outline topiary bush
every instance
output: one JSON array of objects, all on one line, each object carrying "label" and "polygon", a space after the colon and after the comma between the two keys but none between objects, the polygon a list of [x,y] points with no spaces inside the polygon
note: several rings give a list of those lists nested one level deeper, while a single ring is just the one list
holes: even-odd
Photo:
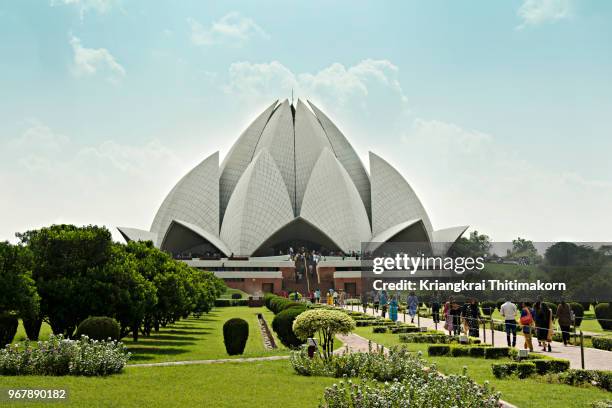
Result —
[{"label": "topiary bush", "polygon": [[388,329],[386,326],[376,326],[372,328],[372,333],[386,333]]},{"label": "topiary bush", "polygon": [[570,368],[570,364],[569,360],[549,358],[543,359],[537,359],[531,360],[535,365],[537,373],[541,375],[552,373],[558,373],[566,371]]},{"label": "topiary bush", "polygon": [[23,325],[28,339],[36,342],[39,338],[40,331],[42,324],[42,318],[34,318],[30,319],[25,317],[23,320]]},{"label": "topiary bush", "polygon": [[575,302],[571,302],[570,304],[569,302],[570,307],[574,314],[575,318],[575,323],[574,323],[576,327],[580,327],[581,324],[584,316],[584,310],[585,310],[582,304],[580,303]]},{"label": "topiary bush", "polygon": [[591,340],[594,348],[603,350],[612,351],[612,337],[602,336],[593,336]]},{"label": "topiary bush", "polygon": [[471,357],[480,358],[484,357],[486,347],[478,346],[473,346],[469,348],[469,356]]},{"label": "topiary bush", "polygon": [[242,294],[238,293],[233,293],[231,296],[232,299],[240,299],[242,298]]},{"label": "topiary bush", "polygon": [[18,325],[18,320],[16,316],[6,313],[0,315],[0,347],[4,347],[5,345],[10,344],[13,340],[17,331]]},{"label": "topiary bush", "polygon": [[470,352],[470,348],[469,347],[459,346],[452,346],[450,350],[452,358],[453,357],[465,357],[469,356]]},{"label": "topiary bush", "polygon": [[492,364],[491,368],[494,376],[501,379],[513,375],[517,375],[519,379],[526,378],[535,373],[536,373],[536,365],[532,362],[523,362],[519,363],[514,363]]},{"label": "topiary bush", "polygon": [[451,350],[451,346],[449,345],[441,345],[435,344],[437,345],[430,345],[428,348],[428,355],[431,356],[446,356],[450,355]]},{"label": "topiary bush", "polygon": [[481,305],[482,310],[483,314],[488,315],[486,316],[491,316],[495,310],[497,306],[496,302],[490,301],[484,301]]},{"label": "topiary bush", "polygon": [[595,308],[595,314],[598,321],[603,330],[612,330],[612,307],[608,301],[604,303],[599,303]]},{"label": "topiary bush", "polygon": [[353,319],[345,313],[337,310],[313,309],[302,313],[296,318],[293,324],[293,330],[296,336],[304,340],[317,334],[319,338],[319,343],[323,350],[324,357],[330,360],[333,350],[333,342],[336,334],[348,334],[356,327]]},{"label": "topiary bush", "polygon": [[296,317],[305,311],[306,307],[291,307],[277,314],[272,321],[272,327],[282,344],[290,348],[296,348],[303,344],[303,341],[296,336],[293,331],[293,323]]},{"label": "topiary bush", "polygon": [[112,340],[120,340],[120,325],[115,319],[103,316],[90,317],[82,321],[78,326],[75,337],[79,339],[84,335],[94,340],[108,340],[109,338]]},{"label": "topiary bush", "polygon": [[223,334],[226,351],[229,355],[236,355],[243,354],[249,335],[249,327],[248,322],[243,319],[237,318],[233,318],[226,321],[223,326]]},{"label": "topiary bush", "polygon": [[486,347],[484,351],[484,354],[485,358],[490,359],[496,359],[504,357],[508,357],[510,353],[510,348],[508,347]]}]

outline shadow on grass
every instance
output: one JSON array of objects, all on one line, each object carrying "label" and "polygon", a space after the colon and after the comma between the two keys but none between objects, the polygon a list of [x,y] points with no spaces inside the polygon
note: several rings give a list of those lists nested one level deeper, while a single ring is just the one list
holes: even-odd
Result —
[{"label": "shadow on grass", "polygon": [[[172,346],[176,347],[180,347],[192,345],[196,344],[195,342],[187,341],[157,341],[154,339],[150,340],[146,339],[147,340],[140,340],[136,343],[132,342],[127,344],[130,351],[134,348],[143,347],[159,347],[160,350],[167,350],[167,348]],[[134,347],[130,346],[134,344]]]},{"label": "shadow on grass", "polygon": [[146,357],[146,355],[177,355],[186,353],[190,350],[188,350],[177,348],[167,348],[145,347],[131,347],[127,349],[132,354],[131,359],[140,359]]},{"label": "shadow on grass", "polygon": [[195,341],[200,339],[200,338],[192,336],[173,335],[161,334],[155,334],[148,337],[140,337],[144,340],[149,340],[147,339],[155,340],[164,341],[162,340],[179,341]]}]

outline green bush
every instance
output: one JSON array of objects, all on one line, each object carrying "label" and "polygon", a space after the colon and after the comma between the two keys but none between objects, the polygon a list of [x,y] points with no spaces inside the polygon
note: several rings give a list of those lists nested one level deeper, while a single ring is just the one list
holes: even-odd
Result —
[{"label": "green bush", "polygon": [[543,359],[535,359],[531,361],[535,364],[537,373],[540,375],[558,373],[566,371],[570,368],[570,364],[569,360],[549,358]]},{"label": "green bush", "polygon": [[490,301],[484,301],[481,306],[483,314],[490,316],[492,315],[497,305],[496,306],[496,302]]},{"label": "green bush", "polygon": [[290,348],[296,348],[303,344],[302,340],[295,336],[292,328],[295,318],[300,314],[306,310],[306,307],[291,307],[277,314],[272,321],[272,327],[282,344]]},{"label": "green bush", "polygon": [[428,355],[431,356],[446,356],[450,355],[451,350],[451,346],[449,345],[430,345],[428,348]]},{"label": "green bush", "polygon": [[355,327],[355,323],[353,319],[345,313],[337,310],[313,309],[300,314],[295,320],[293,324],[293,330],[296,336],[304,340],[318,334],[321,347],[325,358],[330,359],[332,355],[334,338],[336,334],[349,334]]},{"label": "green bush", "polygon": [[396,327],[392,327],[390,331],[394,334],[407,333],[416,333],[420,331],[418,327],[411,325],[406,324],[402,324],[402,325]]},{"label": "green bush", "polygon": [[223,307],[242,306],[248,306],[248,299],[215,299],[214,304],[215,307]]},{"label": "green bush", "polygon": [[601,401],[596,401],[591,404],[591,407],[594,408],[612,408],[612,400],[603,400]]},{"label": "green bush", "polygon": [[477,346],[473,346],[469,348],[469,356],[472,357],[481,358],[479,357],[484,357],[486,347]]},{"label": "green bush", "polygon": [[469,356],[470,352],[470,347],[460,346],[452,346],[450,351],[452,357],[465,357]]},{"label": "green bush", "polygon": [[238,293],[233,293],[231,296],[232,299],[240,299],[242,298],[242,294]]},{"label": "green bush", "polygon": [[573,302],[569,303],[569,304],[574,314],[575,318],[575,326],[579,328],[581,324],[584,316],[584,309],[581,303]]},{"label": "green bush", "polygon": [[598,321],[601,327],[605,330],[612,330],[612,307],[609,302],[604,303],[599,303],[595,308],[595,314]]},{"label": "green bush", "polygon": [[85,335],[94,340],[108,340],[109,338],[112,340],[120,340],[120,325],[115,319],[103,316],[96,316],[94,317],[90,317],[82,321],[78,326],[75,337],[78,339]]},{"label": "green bush", "polygon": [[603,350],[612,351],[612,337],[602,336],[593,336],[591,340],[594,348]]},{"label": "green bush", "polygon": [[569,385],[578,386],[585,384],[591,384],[608,391],[612,391],[612,371],[592,370],[570,369],[558,375],[561,382]]},{"label": "green bush", "polygon": [[234,355],[243,354],[249,334],[249,325],[245,320],[238,318],[233,318],[226,321],[223,326],[223,334],[225,347],[228,355]]},{"label": "green bush", "polygon": [[270,304],[271,300],[277,297],[278,296],[272,293],[266,293],[264,296],[264,304],[270,311],[271,309]]},{"label": "green bush", "polygon": [[508,357],[509,355],[510,348],[508,347],[486,347],[484,353],[484,357],[488,359],[496,359],[504,357]]},{"label": "green bush", "polygon": [[536,365],[532,362],[512,362],[514,363],[493,364],[491,366],[494,377],[501,379],[513,375],[517,375],[517,377],[522,379],[530,376],[536,372]]},{"label": "green bush", "polygon": [[400,342],[409,343],[422,343],[439,344],[443,344],[450,343],[453,337],[448,335],[437,332],[430,333],[426,332],[424,333],[407,333],[399,335]]},{"label": "green bush", "polygon": [[0,347],[4,347],[5,345],[10,344],[13,340],[17,331],[18,325],[18,319],[13,315],[6,313],[0,315]]},{"label": "green bush", "polygon": [[23,325],[28,339],[36,342],[39,338],[40,331],[42,324],[42,318],[35,318],[29,319],[23,318]]},{"label": "green bush", "polygon": [[386,333],[388,329],[386,326],[376,326],[372,328],[372,333]]}]

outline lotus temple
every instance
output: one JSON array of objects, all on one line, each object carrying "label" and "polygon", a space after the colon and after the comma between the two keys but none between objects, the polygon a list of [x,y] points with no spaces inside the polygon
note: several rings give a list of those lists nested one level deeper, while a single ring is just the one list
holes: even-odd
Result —
[{"label": "lotus temple", "polygon": [[364,289],[360,256],[363,244],[374,245],[397,242],[428,243],[433,254],[444,255],[468,227],[461,226],[435,230],[417,195],[401,174],[379,156],[369,152],[369,172],[345,136],[331,120],[311,102],[298,100],[295,105],[287,100],[269,105],[242,133],[219,166],[219,152],[213,153],[178,181],[162,203],[148,231],[122,227],[118,229],[126,240],[152,241],[155,246],[194,267],[212,271],[230,286],[254,295],[269,292],[341,289],[351,295],[357,295]]}]

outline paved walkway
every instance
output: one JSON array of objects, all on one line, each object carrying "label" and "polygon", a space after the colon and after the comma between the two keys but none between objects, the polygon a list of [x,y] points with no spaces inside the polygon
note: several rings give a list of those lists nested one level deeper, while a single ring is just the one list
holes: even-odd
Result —
[{"label": "paved walkway", "polygon": [[[557,358],[569,359],[571,368],[581,368],[581,354],[580,347],[571,345],[565,346],[559,342],[552,342],[552,352],[543,352],[537,349],[537,340],[533,339],[535,354],[542,354]],[[612,352],[608,351],[584,347],[585,369],[612,370]],[[494,330],[492,339],[490,328],[486,330],[486,340],[481,327],[480,334],[480,340],[488,344],[494,344],[497,346],[507,346],[505,332]],[[430,329],[435,329],[435,325],[432,319],[420,317],[420,327],[426,327]],[[523,337],[517,334],[517,349],[523,348]],[[368,308],[366,313],[376,316],[380,316],[381,312],[375,313],[373,309]],[[404,322],[404,315],[400,313],[397,320]],[[405,314],[405,321],[410,324],[410,317]],[[438,330],[443,330],[443,323],[438,324]],[[345,306],[346,310],[351,310],[351,306]],[[417,324],[417,319],[415,316],[415,324]],[[360,306],[359,311],[364,311]],[[357,311],[356,305],[353,310]]]}]

